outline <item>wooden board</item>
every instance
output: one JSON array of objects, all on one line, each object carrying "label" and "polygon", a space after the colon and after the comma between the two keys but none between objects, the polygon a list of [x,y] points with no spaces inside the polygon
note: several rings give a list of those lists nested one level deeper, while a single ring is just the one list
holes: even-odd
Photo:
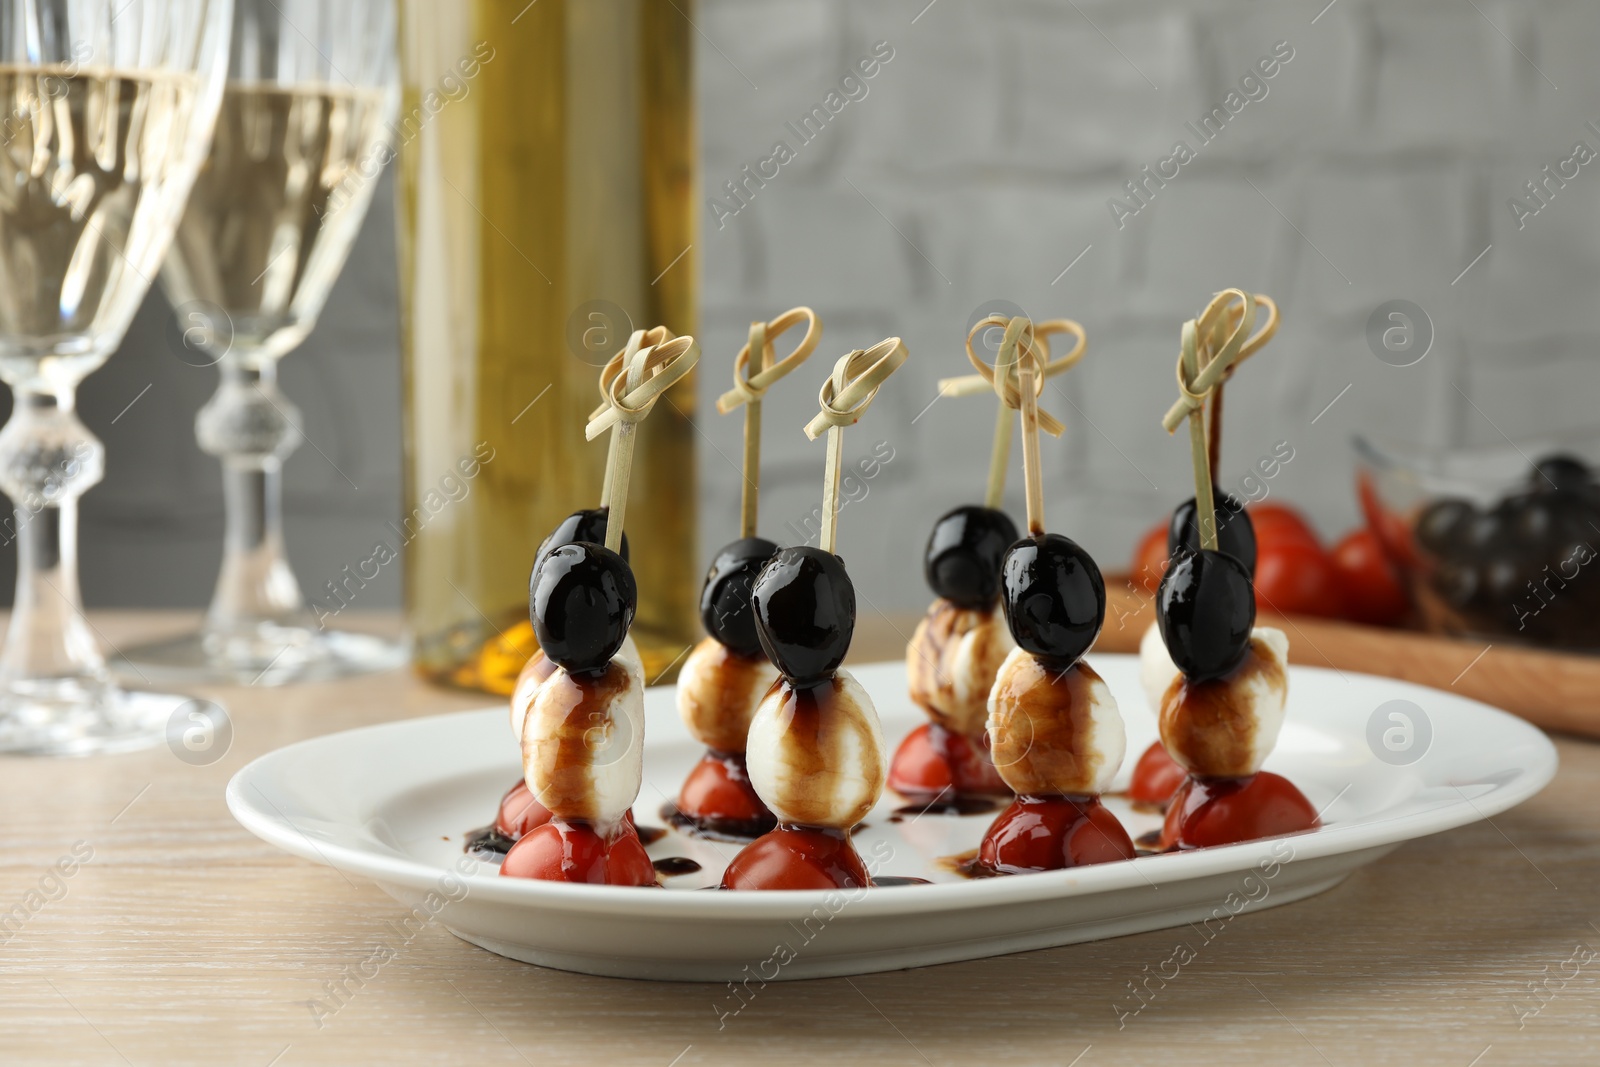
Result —
[{"label": "wooden board", "polygon": [[[1508,710],[1547,730],[1600,738],[1600,657],[1555,653],[1481,640],[1467,640],[1304,617],[1262,615],[1260,623],[1281,626],[1290,637],[1290,662],[1393,677],[1447,690]],[[1154,597],[1132,588],[1124,576],[1107,576],[1108,604],[1106,623],[1096,648],[1103,651],[1136,653],[1143,634],[1154,619]]]}]

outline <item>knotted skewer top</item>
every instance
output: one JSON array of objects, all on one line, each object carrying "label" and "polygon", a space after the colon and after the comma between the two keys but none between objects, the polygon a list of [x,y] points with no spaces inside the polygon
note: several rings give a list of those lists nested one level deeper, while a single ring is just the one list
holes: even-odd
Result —
[{"label": "knotted skewer top", "polygon": [[865,414],[884,381],[904,363],[909,354],[900,337],[890,337],[865,350],[854,350],[837,360],[833,372],[823,385],[819,394],[820,413],[805,426],[805,434],[813,441],[830,429],[853,425]]},{"label": "knotted skewer top", "polygon": [[[1080,360],[1086,348],[1086,337],[1081,326],[1072,320],[1059,319],[1036,325],[1024,316],[1008,318],[992,314],[974,325],[966,340],[966,354],[979,374],[940,380],[940,393],[946,396],[970,395],[992,388],[1006,408],[1020,411],[1023,405],[1020,385],[1024,361],[1031,362],[1034,398],[1042,395],[1045,379],[1068,369]],[[974,351],[972,340],[980,331],[992,326],[1005,326],[1006,332],[997,353],[995,365],[991,367]],[[1074,332],[1078,342],[1071,351],[1052,364],[1050,358],[1047,329],[1051,332]],[[1058,438],[1064,431],[1064,426],[1053,416],[1036,406],[1039,429]]]},{"label": "knotted skewer top", "polygon": [[[1028,334],[1028,345],[1036,350],[1041,378],[1052,378],[1070,369],[1079,363],[1086,352],[1087,340],[1083,327],[1074,320],[1059,318],[1032,324]],[[979,367],[980,373],[939,379],[939,395],[943,397],[961,397],[981,394],[994,388],[994,371]],[[973,353],[972,342],[979,333],[991,327],[1006,327],[1010,319],[998,314],[991,314],[975,324],[969,332],[966,343],[968,358],[977,367],[982,360]],[[1069,333],[1075,337],[1074,347],[1058,359],[1051,359],[1049,336],[1060,333]]]},{"label": "knotted skewer top", "polygon": [[[661,395],[688,374],[699,360],[699,348],[692,337],[671,337],[671,339],[635,348],[633,344],[612,358],[602,371],[601,382],[608,402],[591,413],[585,432],[587,440],[593,440],[619,422],[636,423],[648,415]],[[663,327],[644,333],[644,341],[657,331],[670,335]]]},{"label": "knotted skewer top", "polygon": [[[1212,470],[1216,427],[1206,423],[1220,419],[1221,387],[1238,363],[1256,351],[1274,335],[1278,322],[1277,306],[1270,298],[1231,288],[1216,294],[1198,318],[1184,322],[1176,373],[1180,396],[1163,418],[1162,425],[1171,434],[1186,419],[1189,423],[1200,545],[1203,550],[1216,551],[1218,543]],[[1258,302],[1268,308],[1267,322],[1254,334]],[[1210,400],[1212,419],[1208,421],[1205,407]]]},{"label": "knotted skewer top", "polygon": [[590,441],[609,429],[613,432],[601,505],[611,508],[607,519],[606,548],[618,552],[623,532],[637,424],[647,417],[660,397],[694,368],[701,353],[693,337],[674,337],[662,326],[649,331],[634,331],[623,351],[614,356],[602,371],[601,380],[607,402],[592,414],[584,432]]},{"label": "knotted skewer top", "polygon": [[[717,403],[718,412],[724,415],[742,406],[745,413],[740,519],[741,538],[751,538],[757,535],[761,457],[762,400],[768,389],[803,363],[816,347],[821,335],[822,321],[811,308],[800,306],[785,312],[770,322],[751,322],[746,343],[736,356],[733,372],[734,388],[721,396]],[[771,341],[803,320],[807,324],[805,333],[793,352],[781,360],[775,361]]]},{"label": "knotted skewer top", "polygon": [[[748,341],[737,355],[734,367],[734,388],[724,393],[716,402],[719,414],[727,414],[743,404],[760,401],[769,388],[804,362],[816,347],[821,335],[821,320],[811,308],[802,306],[791,309],[764,325],[763,330],[752,330],[756,352],[752,353],[752,341]],[[776,338],[803,320],[807,322],[806,332],[795,350],[783,359],[773,363],[769,346]],[[752,374],[750,370],[752,358],[762,367]]]},{"label": "knotted skewer top", "polygon": [[[1217,294],[1197,319],[1188,320],[1183,326],[1177,374],[1180,396],[1163,418],[1162,425],[1171,434],[1193,412],[1197,412],[1211,393],[1230,374],[1237,364],[1258,350],[1275,334],[1278,324],[1278,309],[1271,297],[1250,294],[1232,287]],[[1254,335],[1258,303],[1268,310],[1267,320]]]},{"label": "knotted skewer top", "polygon": [[908,358],[909,352],[899,337],[890,337],[865,350],[857,349],[840,358],[819,392],[820,413],[805,426],[805,433],[811,441],[827,432],[828,446],[825,469],[820,548],[829,553],[835,552],[839,494],[843,462],[843,429],[859,421],[867,411],[882,385]]}]

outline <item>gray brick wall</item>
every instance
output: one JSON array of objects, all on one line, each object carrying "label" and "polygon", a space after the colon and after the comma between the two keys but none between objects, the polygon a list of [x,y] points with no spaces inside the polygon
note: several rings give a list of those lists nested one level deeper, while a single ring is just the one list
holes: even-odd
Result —
[{"label": "gray brick wall", "polygon": [[[709,212],[702,250],[707,272],[705,339],[709,364],[741,344],[747,321],[808,300],[827,318],[826,355],[899,332],[913,355],[847,446],[853,452],[888,439],[897,457],[842,520],[841,546],[865,595],[882,608],[918,607],[926,598],[916,561],[930,522],[947,507],[981,497],[994,407],[988,400],[941,400],[917,421],[940,376],[963,372],[961,338],[970,314],[988,299],[1011,299],[1037,317],[1071,315],[1087,326],[1090,354],[1045,400],[1069,428],[1043,455],[1050,526],[1081,539],[1107,568],[1124,566],[1134,539],[1189,489],[1185,439],[1164,436],[1157,422],[1171,399],[1178,327],[1218,288],[1235,284],[1271,294],[1282,304],[1283,329],[1230,387],[1224,464],[1232,483],[1279,439],[1297,450],[1271,491],[1307,509],[1327,535],[1357,523],[1349,438],[1360,430],[1423,443],[1484,443],[1591,424],[1600,382],[1592,307],[1600,255],[1600,166],[1586,167],[1520,230],[1506,201],[1581,139],[1600,151],[1600,66],[1600,8],[1591,3],[1362,2],[1111,2],[756,0],[704,0],[701,63],[707,193],[755,158],[880,39],[896,55],[800,156],[719,230]],[[764,514],[770,519],[810,509],[819,493],[822,450],[793,431],[815,404],[809,380],[771,403]],[[1421,304],[1437,330],[1429,356],[1408,369],[1380,364],[1363,339],[1370,312],[1395,297]],[[1183,139],[1197,156],[1119,228],[1106,202]],[[1282,40],[1294,55],[1206,145],[1191,131]],[[703,539],[712,543],[733,528],[737,488],[723,460],[706,450]],[[715,448],[737,457],[738,422],[707,417],[702,426]],[[1021,515],[1021,479],[1014,474],[1007,504]],[[702,396],[725,386],[713,371]]]},{"label": "gray brick wall", "polygon": [[[735,532],[740,421],[711,411],[749,320],[810,302],[828,326],[816,365],[775,391],[768,404],[763,530],[786,541],[819,500],[823,446],[800,435],[827,359],[897,332],[913,356],[846,444],[853,458],[886,440],[896,455],[842,517],[841,545],[867,604],[888,610],[921,607],[920,545],[939,512],[981,496],[994,406],[986,399],[942,400],[924,413],[939,377],[964,371],[961,340],[969,315],[987,300],[1010,299],[1038,317],[1075,316],[1091,334],[1087,360],[1045,398],[1069,429],[1043,450],[1051,526],[1083,540],[1107,568],[1123,565],[1133,539],[1186,491],[1186,446],[1156,425],[1171,398],[1178,326],[1219,286],[1242,285],[1277,297],[1285,320],[1277,340],[1242,373],[1229,394],[1225,462],[1230,482],[1281,439],[1297,450],[1272,492],[1306,508],[1328,534],[1356,522],[1349,438],[1360,429],[1428,443],[1489,442],[1589,424],[1600,385],[1593,307],[1600,256],[1600,165],[1586,166],[1520,227],[1506,202],[1581,141],[1600,147],[1600,13],[1593,0],[1348,0],[1278,3],[1205,0],[702,0],[697,19],[706,196],[787,141],[796,156],[722,227],[703,205],[702,557]],[[213,464],[192,446],[192,416],[214,382],[166,354],[166,309],[151,301],[120,355],[85,386],[85,418],[112,446],[110,476],[86,501],[85,593],[93,603],[203,603],[218,557],[219,501]],[[321,328],[284,366],[285,387],[305,409],[311,439],[288,468],[291,552],[303,577],[338,570],[398,507],[398,422],[391,205],[385,188]],[[1415,301],[1431,315],[1437,338],[1423,362],[1400,370],[1376,361],[1363,338],[1368,314],[1394,297]],[[817,105],[880,40],[895,54],[816,138],[803,145],[786,126]],[[1197,148],[1196,157],[1119,229],[1107,205],[1129,181],[1170,154],[1177,139]],[[1203,147],[1191,131],[1282,40],[1295,55]],[[113,425],[112,419],[147,382],[152,389]],[[1021,514],[1020,477],[1013,475],[1010,508]],[[397,584],[372,602],[396,602]]]}]

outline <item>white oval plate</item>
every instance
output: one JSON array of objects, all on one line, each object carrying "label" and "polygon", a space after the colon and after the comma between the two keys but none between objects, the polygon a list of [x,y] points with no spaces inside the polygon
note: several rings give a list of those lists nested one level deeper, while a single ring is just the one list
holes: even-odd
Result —
[{"label": "white oval plate", "polygon": [[[247,830],[293,854],[367,877],[414,910],[418,922],[436,918],[460,938],[505,956],[560,969],[634,978],[752,982],[858,974],[1036,949],[1196,922],[1225,923],[1240,911],[1288,903],[1328,889],[1405,841],[1490,817],[1531,797],[1552,779],[1558,763],[1554,747],[1534,726],[1480,703],[1408,683],[1364,675],[1295,666],[1286,724],[1268,767],[1291,778],[1323,813],[1324,828],[1292,837],[1063,871],[969,881],[952,874],[937,860],[975,847],[993,816],[935,816],[889,821],[897,799],[888,794],[855,837],[873,875],[910,875],[941,883],[844,892],[682,892],[715,884],[738,846],[669,834],[648,849],[653,857],[688,856],[703,865],[700,873],[669,878],[667,891],[499,878],[495,866],[462,854],[465,833],[492,820],[500,797],[521,773],[504,707],[382,724],[304,741],[252,761],[229,782],[228,807]],[[658,811],[703,751],[678,722],[672,687],[647,691],[646,782],[634,812],[640,825],[661,825]],[[1128,728],[1128,752],[1118,787],[1157,732],[1139,687],[1136,657],[1103,654],[1092,659],[1120,703]],[[925,719],[907,697],[903,663],[854,668],[876,703],[891,746]],[[1389,700],[1407,700],[1423,711],[1411,737],[1426,753],[1405,767],[1378,760],[1368,742],[1369,724],[1403,726],[1374,713]],[[1135,837],[1159,824],[1158,816],[1134,813],[1117,797],[1106,800]]]}]

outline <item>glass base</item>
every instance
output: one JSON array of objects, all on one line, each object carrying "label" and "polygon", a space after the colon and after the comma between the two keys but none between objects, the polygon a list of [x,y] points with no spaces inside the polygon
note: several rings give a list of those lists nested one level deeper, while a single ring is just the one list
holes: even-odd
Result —
[{"label": "glass base", "polygon": [[73,679],[19,682],[0,694],[0,755],[81,756],[138,750],[158,746],[165,740],[172,715],[193,700],[181,695],[122,690],[111,684]]},{"label": "glass base", "polygon": [[223,633],[203,631],[124,650],[112,666],[114,670],[136,672],[139,676],[188,683],[242,684],[269,687],[331,680],[396,669],[405,664],[408,652],[403,644],[364,634],[273,624],[261,624],[246,630]]}]

